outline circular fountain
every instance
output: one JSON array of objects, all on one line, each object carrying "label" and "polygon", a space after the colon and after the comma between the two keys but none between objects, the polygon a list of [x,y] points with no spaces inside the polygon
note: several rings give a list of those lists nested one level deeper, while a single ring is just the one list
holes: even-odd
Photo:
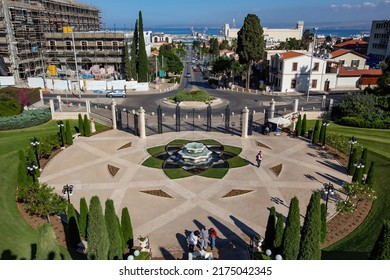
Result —
[{"label": "circular fountain", "polygon": [[185,145],[179,152],[178,150],[178,155],[181,156],[182,160],[186,163],[198,165],[199,164],[208,162],[210,160],[212,152],[203,143],[195,142],[190,142]]}]

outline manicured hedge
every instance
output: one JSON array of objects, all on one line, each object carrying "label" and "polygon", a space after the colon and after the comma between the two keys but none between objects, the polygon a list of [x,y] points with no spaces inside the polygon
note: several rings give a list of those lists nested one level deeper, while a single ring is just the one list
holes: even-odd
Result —
[{"label": "manicured hedge", "polygon": [[365,128],[389,129],[390,127],[390,119],[388,119],[382,120],[378,119],[371,121],[367,119],[356,117],[342,117],[337,123],[341,125],[356,127]]},{"label": "manicured hedge", "polygon": [[179,91],[175,96],[175,102],[188,101],[199,101],[204,102],[208,101],[210,97],[207,92],[207,91],[202,90],[190,91],[182,90],[184,91]]},{"label": "manicured hedge", "polygon": [[51,119],[51,114],[50,110],[45,108],[45,109],[28,110],[24,111],[20,114],[15,116],[7,117],[0,118],[0,130],[8,130],[19,129],[36,126],[45,123]]}]

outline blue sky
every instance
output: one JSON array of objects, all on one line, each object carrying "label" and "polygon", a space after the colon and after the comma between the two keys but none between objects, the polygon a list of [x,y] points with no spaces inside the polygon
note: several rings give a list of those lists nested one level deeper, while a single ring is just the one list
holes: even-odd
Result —
[{"label": "blue sky", "polygon": [[333,28],[370,28],[372,20],[390,19],[390,0],[335,0],[331,1],[327,0],[273,0],[269,1],[249,0],[189,0],[185,1],[155,0],[78,0],[85,3],[92,4],[101,9],[103,21],[108,28],[115,25],[119,28],[133,26],[140,10],[142,11],[145,27],[221,27],[225,23],[232,23],[233,17],[236,22],[236,26],[240,27],[247,13],[253,13],[259,16],[263,27],[294,27],[297,20],[305,20],[305,27],[315,26]]}]

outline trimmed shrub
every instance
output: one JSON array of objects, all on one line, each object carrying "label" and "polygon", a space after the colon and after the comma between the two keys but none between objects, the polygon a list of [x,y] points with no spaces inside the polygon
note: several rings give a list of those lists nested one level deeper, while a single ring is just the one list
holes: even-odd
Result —
[{"label": "trimmed shrub", "polygon": [[273,245],[274,249],[274,254],[279,254],[281,250],[282,241],[283,237],[284,227],[284,218],[282,214],[278,212],[277,217],[277,221],[275,229],[275,236]]},{"label": "trimmed shrub", "polygon": [[115,212],[114,203],[112,199],[107,199],[105,205],[105,218],[110,244],[108,254],[108,259],[113,260],[123,259],[123,254],[122,235],[120,229],[119,221],[117,216]]},{"label": "trimmed shrub", "polygon": [[289,211],[286,222],[286,226],[284,230],[282,242],[281,251],[283,259],[290,260],[296,260],[298,256],[299,251],[300,235],[300,216],[299,201],[297,197],[292,197],[290,204]]},{"label": "trimmed shrub", "polygon": [[347,171],[348,175],[353,176],[355,173],[356,166],[355,168],[354,164],[358,158],[358,153],[357,148],[353,148],[352,153],[350,156],[348,164],[348,168]]},{"label": "trimmed shrub", "polygon": [[327,229],[327,209],[326,204],[322,203],[321,206],[321,243],[323,243],[325,241]]},{"label": "trimmed shrub", "polygon": [[301,235],[300,248],[298,256],[299,260],[321,260],[321,251],[320,247],[321,235],[321,216],[320,195],[318,191],[312,194],[309,204],[308,204],[303,226],[302,228]]},{"label": "trimmed shrub", "polygon": [[267,223],[265,235],[264,240],[264,248],[273,250],[273,245],[275,236],[276,216],[276,212],[275,207],[271,207]]},{"label": "trimmed shrub", "polygon": [[87,116],[88,115],[84,115],[84,127],[85,135],[86,137],[90,137],[91,135],[91,129],[90,122]]},{"label": "trimmed shrub", "polygon": [[297,137],[301,135],[302,131],[302,119],[300,114],[298,117],[298,118],[296,126],[296,135]]},{"label": "trimmed shrub", "polygon": [[67,145],[72,145],[73,143],[72,133],[70,125],[69,120],[67,120],[65,126],[65,140]]},{"label": "trimmed shrub", "polygon": [[88,208],[85,197],[82,197],[80,200],[80,211],[79,228],[80,236],[84,238],[86,241],[87,237],[87,233],[88,215]]},{"label": "trimmed shrub", "polygon": [[364,164],[363,173],[366,174],[367,174],[369,165],[368,164],[368,149],[366,148],[364,148],[362,152],[362,154],[361,159]]},{"label": "trimmed shrub", "polygon": [[188,101],[192,101],[207,102],[210,98],[209,94],[204,90],[198,90],[192,91],[182,90],[177,93],[174,98],[175,102]]},{"label": "trimmed shrub", "polygon": [[85,136],[85,132],[83,119],[81,114],[78,114],[78,128],[80,135]]},{"label": "trimmed shrub", "polygon": [[4,117],[0,118],[0,130],[8,130],[19,129],[36,126],[45,123],[51,119],[51,114],[50,109],[46,109],[24,110],[21,114],[14,116],[8,117]]},{"label": "trimmed shrub", "polygon": [[38,227],[38,239],[36,253],[36,259],[39,260],[61,260],[60,250],[58,244],[57,246],[57,242],[55,232],[51,224],[44,224]]},{"label": "trimmed shrub", "polygon": [[67,218],[68,224],[68,237],[67,235],[68,245],[69,247],[69,245],[74,248],[78,246],[76,245],[81,241],[79,231],[77,214],[72,203],[68,204]]},{"label": "trimmed shrub", "polygon": [[359,117],[354,117],[346,116],[337,121],[337,123],[341,125],[354,127],[367,128],[388,129],[390,128],[390,120],[389,118],[381,120],[382,119],[375,119],[370,121],[370,120]]},{"label": "trimmed shrub", "polygon": [[324,141],[325,134],[325,130],[324,121],[321,121],[320,126],[320,131],[319,138],[318,142],[321,142],[321,146]]},{"label": "trimmed shrub", "polygon": [[128,208],[126,207],[122,209],[121,218],[121,226],[124,243],[123,249],[125,250],[127,246],[127,248],[132,248],[134,244],[133,230]]},{"label": "trimmed shrub", "polygon": [[315,124],[313,137],[313,144],[317,144],[319,142],[320,134],[320,120],[317,120]]},{"label": "trimmed shrub", "polygon": [[101,204],[99,198],[96,196],[92,196],[90,203],[89,214],[87,230],[88,237],[87,258],[90,260],[107,260],[110,243],[108,239],[108,233],[106,224]]},{"label": "trimmed shrub", "polygon": [[372,186],[376,185],[375,184],[375,163],[376,162],[372,161],[369,168],[365,182],[365,184]]},{"label": "trimmed shrub", "polygon": [[0,117],[7,117],[16,115],[20,114],[23,110],[23,108],[16,100],[8,98],[9,97],[0,96]]},{"label": "trimmed shrub", "polygon": [[301,136],[305,136],[307,131],[307,118],[306,114],[304,114],[302,122],[302,125]]},{"label": "trimmed shrub", "polygon": [[383,223],[381,231],[370,255],[370,259],[377,260],[390,260],[390,221],[386,219]]}]

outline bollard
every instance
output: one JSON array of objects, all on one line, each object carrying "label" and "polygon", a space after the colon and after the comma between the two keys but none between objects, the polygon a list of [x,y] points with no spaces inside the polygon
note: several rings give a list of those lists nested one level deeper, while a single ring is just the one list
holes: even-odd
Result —
[{"label": "bollard", "polygon": [[151,116],[154,116],[156,114],[153,112],[151,112]]},{"label": "bollard", "polygon": [[107,105],[103,108],[108,109],[108,106]]},{"label": "bollard", "polygon": [[186,113],[185,118],[186,119],[188,119],[188,115]]},{"label": "bollard", "polygon": [[202,116],[198,115],[198,119],[201,119],[201,117]]},{"label": "bollard", "polygon": [[231,114],[234,118],[234,112],[231,112]]},{"label": "bollard", "polygon": [[221,117],[222,118],[224,118],[224,114],[222,112]]},{"label": "bollard", "polygon": [[176,114],[173,114],[173,118],[176,119]]},{"label": "bollard", "polygon": [[135,110],[133,108],[132,113],[134,116],[135,114]]}]

